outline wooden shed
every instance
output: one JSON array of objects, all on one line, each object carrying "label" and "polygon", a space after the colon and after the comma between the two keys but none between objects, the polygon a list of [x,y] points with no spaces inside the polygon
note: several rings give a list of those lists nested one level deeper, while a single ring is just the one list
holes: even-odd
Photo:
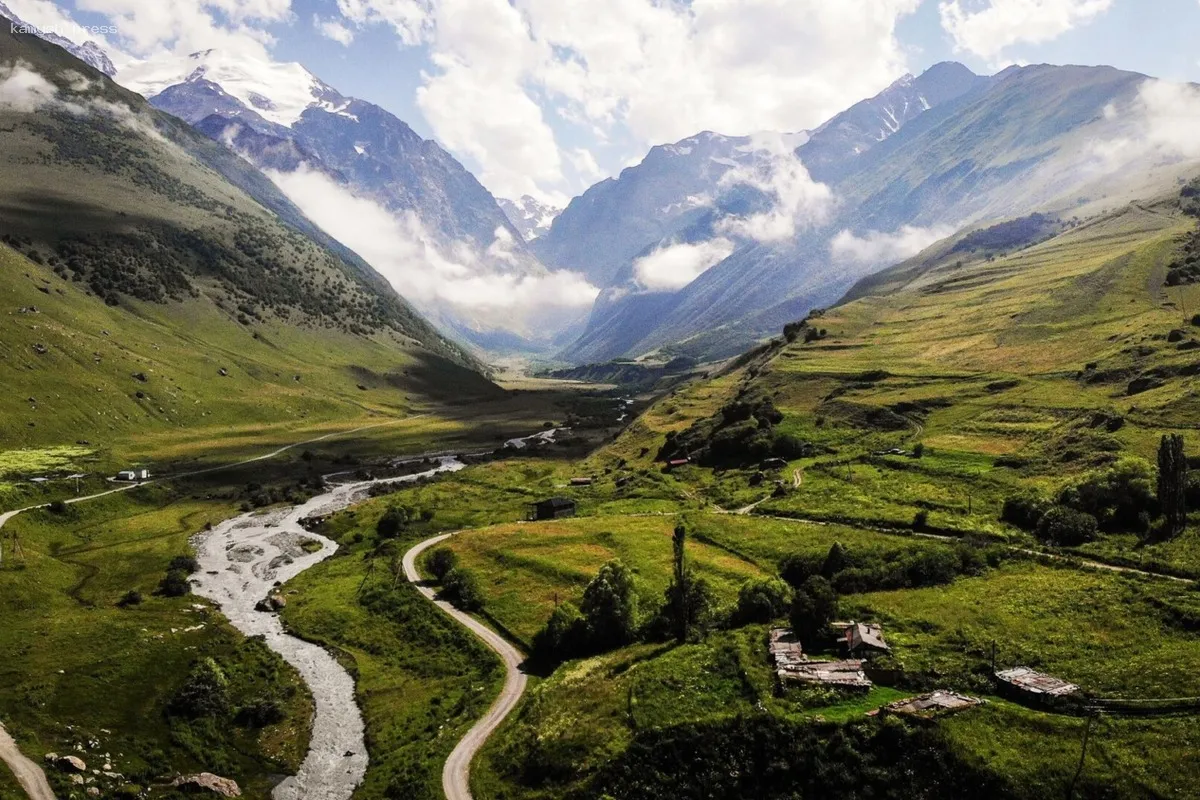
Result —
[{"label": "wooden shed", "polygon": [[576,502],[570,498],[555,497],[533,503],[530,508],[529,519],[534,521],[573,517],[576,512]]}]

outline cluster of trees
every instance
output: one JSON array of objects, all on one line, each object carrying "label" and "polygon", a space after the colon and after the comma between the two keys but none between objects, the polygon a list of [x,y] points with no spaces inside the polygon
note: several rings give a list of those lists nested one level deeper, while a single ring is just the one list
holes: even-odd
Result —
[{"label": "cluster of trees", "polygon": [[830,623],[837,616],[838,594],[935,585],[949,582],[961,574],[977,574],[990,565],[999,565],[1003,549],[986,550],[963,545],[957,549],[936,547],[892,554],[854,553],[836,542],[824,556],[794,555],[781,562],[781,577],[749,580],[741,587],[735,607],[720,609],[709,583],[695,574],[686,559],[686,529],[678,525],[673,540],[673,577],[660,606],[645,614],[639,613],[639,599],[632,571],[618,560],[605,564],[585,590],[580,605],[560,604],[533,641],[534,657],[548,664],[594,654],[641,641],[694,641],[713,628],[765,623],[787,617],[800,639],[809,647],[824,644]]},{"label": "cluster of trees", "polygon": [[804,319],[785,324],[783,334],[788,343],[793,343],[801,338],[807,343],[825,338],[827,331],[814,325],[812,321],[824,315],[824,309],[813,309]]},{"label": "cluster of trees", "polygon": [[398,537],[412,524],[419,522],[428,523],[434,518],[434,512],[430,509],[417,509],[406,505],[399,504],[388,507],[378,520],[375,529],[379,539],[393,539]]},{"label": "cluster of trees", "polygon": [[1157,473],[1141,459],[1125,457],[1106,469],[1096,471],[1062,489],[1053,501],[1031,494],[1009,497],[1003,504],[1001,520],[1034,533],[1043,541],[1056,546],[1073,547],[1095,540],[1103,532],[1135,532],[1146,541],[1174,537],[1183,532],[1186,521],[1189,495],[1196,493],[1188,479],[1188,466],[1181,436],[1165,435],[1160,442]]},{"label": "cluster of trees", "polygon": [[481,611],[485,602],[476,575],[464,567],[460,567],[457,554],[444,546],[430,552],[426,559],[426,568],[440,587],[440,597],[465,611]]},{"label": "cluster of trees", "polygon": [[663,603],[648,615],[639,613],[639,598],[632,570],[618,559],[604,564],[586,588],[579,607],[566,602],[557,606],[544,628],[535,637],[533,643],[534,657],[546,663],[551,663],[610,650],[641,640],[674,640],[681,643],[701,638],[717,621],[717,600],[710,584],[695,573],[686,558],[686,529],[679,524],[673,534],[673,578],[664,595]]},{"label": "cluster of trees", "polygon": [[813,445],[776,428],[785,418],[769,398],[751,398],[741,394],[737,399],[726,405],[712,418],[699,421],[682,432],[670,432],[659,454],[660,459],[671,459],[685,456],[706,465],[743,465],[774,457],[792,459],[814,455],[816,451]]},{"label": "cluster of trees", "polygon": [[970,233],[957,242],[951,252],[974,252],[980,250],[996,252],[1006,251],[1034,244],[1054,234],[1061,224],[1060,220],[1040,213],[1035,213],[1028,216],[1005,222]]},{"label": "cluster of trees", "polygon": [[802,587],[811,577],[818,576],[825,579],[839,595],[927,587],[948,584],[961,575],[979,575],[987,568],[997,566],[1002,562],[1006,552],[1002,547],[994,545],[975,545],[965,541],[953,547],[938,545],[892,552],[866,551],[852,551],[836,541],[825,556],[798,554],[787,557],[780,564],[781,577],[792,587]]}]

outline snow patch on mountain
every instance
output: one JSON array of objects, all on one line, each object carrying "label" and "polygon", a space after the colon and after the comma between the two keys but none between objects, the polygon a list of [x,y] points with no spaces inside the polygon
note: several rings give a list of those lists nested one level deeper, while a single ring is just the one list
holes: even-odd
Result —
[{"label": "snow patch on mountain", "polygon": [[320,107],[331,112],[351,117],[345,110],[349,102],[299,64],[270,62],[221,50],[206,50],[182,56],[172,56],[131,63],[120,71],[119,82],[126,87],[150,99],[171,87],[206,80],[216,85],[269,121],[287,127],[294,125],[308,108]]},{"label": "snow patch on mountain", "polygon": [[515,201],[498,197],[499,205],[513,225],[524,238],[526,242],[536,239],[549,231],[555,218],[561,213],[562,209],[540,201],[528,195]]}]

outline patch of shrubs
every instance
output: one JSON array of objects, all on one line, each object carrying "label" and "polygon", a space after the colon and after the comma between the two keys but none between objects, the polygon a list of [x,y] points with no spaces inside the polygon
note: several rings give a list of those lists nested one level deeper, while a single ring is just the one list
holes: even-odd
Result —
[{"label": "patch of shrubs", "polygon": [[978,765],[962,760],[939,726],[911,725],[894,718],[839,725],[820,722],[794,722],[766,714],[711,723],[691,723],[639,732],[626,750],[598,773],[582,796],[590,798],[612,797],[627,800],[656,800],[660,798],[755,798],[759,800],[791,800],[795,798],[836,797],[943,800],[966,797],[982,800],[1012,796],[1012,790]]},{"label": "patch of shrubs", "polygon": [[1095,540],[1098,535],[1098,525],[1095,516],[1064,506],[1054,506],[1047,511],[1038,522],[1037,535],[1040,540],[1056,546],[1067,547],[1079,546]]},{"label": "patch of shrubs", "polygon": [[785,418],[769,398],[755,399],[739,398],[725,406],[712,418],[699,421],[683,432],[670,432],[658,455],[662,461],[686,456],[704,465],[742,465],[776,457],[790,460],[815,455],[817,451],[813,445],[776,428]]},{"label": "patch of shrubs", "polygon": [[198,563],[194,557],[186,555],[173,557],[169,565],[166,576],[159,583],[157,593],[166,597],[180,597],[191,593],[191,585],[188,577],[199,569]]},{"label": "patch of shrubs", "polygon": [[464,611],[477,611],[483,608],[484,601],[483,595],[476,577],[472,572],[464,568],[453,568],[446,573],[441,581],[441,597]]},{"label": "patch of shrubs", "polygon": [[964,541],[952,547],[937,545],[911,550],[882,553],[871,551],[852,551],[835,542],[825,557],[809,554],[797,554],[786,557],[780,563],[780,575],[790,586],[803,587],[811,577],[818,576],[826,579],[838,594],[848,594],[930,587],[949,583],[961,575],[973,576],[981,574],[986,568],[1000,566],[1007,552],[999,545],[978,545]]},{"label": "patch of shrubs", "polygon": [[213,658],[203,658],[195,664],[184,683],[173,696],[168,706],[168,714],[189,719],[224,716],[230,711],[229,682],[224,672]]},{"label": "patch of shrubs", "polygon": [[123,595],[117,602],[117,606],[121,608],[128,608],[139,605],[143,602],[143,596],[141,592],[137,590],[130,590]]},{"label": "patch of shrubs", "polygon": [[1143,535],[1150,531],[1152,521],[1159,513],[1159,505],[1155,495],[1152,469],[1143,460],[1124,457],[1108,468],[1095,471],[1062,489],[1053,501],[1028,493],[1007,498],[1002,506],[1001,520],[1021,529],[1033,533],[1046,543],[1066,547],[1074,546],[1095,540],[1100,532],[1134,532]]},{"label": "patch of shrubs", "polygon": [[458,567],[458,555],[447,547],[439,547],[432,551],[427,558],[426,567],[436,581],[442,582],[448,573]]}]

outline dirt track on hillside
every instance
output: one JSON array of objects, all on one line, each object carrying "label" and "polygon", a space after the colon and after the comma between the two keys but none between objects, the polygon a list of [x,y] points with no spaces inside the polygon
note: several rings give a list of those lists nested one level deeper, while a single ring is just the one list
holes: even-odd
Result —
[{"label": "dirt track on hillside", "polygon": [[505,639],[473,617],[436,598],[434,589],[422,584],[415,562],[423,551],[451,537],[454,533],[447,533],[424,541],[410,549],[403,558],[403,566],[406,578],[428,599],[472,632],[501,657],[506,670],[506,680],[500,695],[487,712],[467,733],[454,748],[443,768],[443,788],[448,800],[472,800],[469,784],[469,772],[471,761],[498,726],[517,704],[526,687],[527,677],[519,668],[525,657]]}]

